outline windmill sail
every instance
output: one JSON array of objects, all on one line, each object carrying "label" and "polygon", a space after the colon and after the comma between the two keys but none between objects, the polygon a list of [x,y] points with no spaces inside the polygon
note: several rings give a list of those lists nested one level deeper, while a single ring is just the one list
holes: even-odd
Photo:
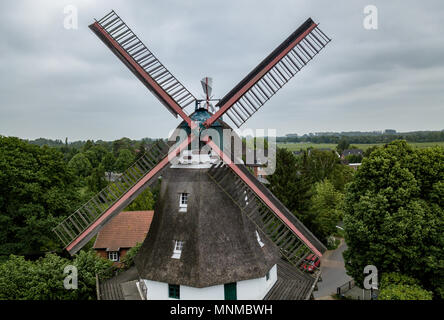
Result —
[{"label": "windmill sail", "polygon": [[[227,166],[222,162],[212,166],[208,173],[224,192],[228,194],[233,201],[239,206],[244,214],[253,221],[262,232],[279,247],[282,254],[287,260],[295,266],[299,266],[309,254],[314,254],[321,257],[326,248],[285,206],[242,165],[237,165],[261,191],[262,195],[260,196],[251,190],[248,185]],[[230,179],[223,178],[231,175],[236,177],[236,184],[223,184]],[[271,210],[269,203],[273,205]]]},{"label": "windmill sail", "polygon": [[121,176],[118,181],[110,184],[81,207],[69,216],[53,229],[68,251],[73,254],[79,250],[95,235],[100,231],[104,224],[126,207],[136,197],[153,182],[154,182],[168,162],[168,157],[165,157],[168,150],[168,145],[161,140],[156,143],[128,169]]},{"label": "windmill sail", "polygon": [[185,121],[189,120],[188,115],[185,111],[186,107],[192,104],[196,99],[170,72],[154,55],[115,12],[111,12],[88,27],[111,49],[111,50],[167,108],[174,116],[180,115]]},{"label": "windmill sail", "polygon": [[[326,247],[261,183],[248,170],[244,165],[234,164],[227,155],[216,146],[212,141],[207,142],[221,157],[224,161],[213,164],[208,173],[210,176],[219,186],[241,209],[258,227],[261,231],[269,237],[280,249],[283,256],[294,265],[298,266],[308,255],[313,254],[320,256],[326,251]],[[235,177],[236,183],[226,182],[231,180],[226,179],[230,175]]]},{"label": "windmill sail", "polygon": [[208,127],[222,115],[226,112],[228,116],[238,128],[244,123],[282,87],[294,76],[316,55],[331,41],[319,28],[317,24],[310,18],[304,23],[294,32],[228,93],[221,99],[217,105],[220,109],[204,124]]}]

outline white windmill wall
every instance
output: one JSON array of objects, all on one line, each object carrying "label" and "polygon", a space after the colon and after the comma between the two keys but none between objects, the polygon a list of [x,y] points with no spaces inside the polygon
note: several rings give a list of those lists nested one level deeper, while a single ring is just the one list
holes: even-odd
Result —
[{"label": "white windmill wall", "polygon": [[[275,264],[269,271],[270,278],[267,281],[265,277],[247,280],[237,282],[237,300],[262,300],[267,293],[275,283],[277,280],[277,267]],[[180,300],[224,300],[224,285],[219,285],[202,288],[197,288],[180,285]],[[166,283],[148,280],[144,280],[147,288],[147,300],[177,300],[168,297],[168,284]]]},{"label": "white windmill wall", "polygon": [[269,279],[266,281],[266,277],[255,279],[241,281],[237,283],[237,300],[262,300],[277,280],[277,266],[275,265],[269,270]]}]

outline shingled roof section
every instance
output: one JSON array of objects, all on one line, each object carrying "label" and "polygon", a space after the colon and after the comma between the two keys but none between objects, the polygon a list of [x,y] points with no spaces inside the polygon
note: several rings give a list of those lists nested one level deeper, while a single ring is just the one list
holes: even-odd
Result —
[{"label": "shingled roof section", "polygon": [[129,248],[133,247],[138,243],[142,243],[146,236],[150,227],[152,219],[153,219],[154,211],[126,211],[120,213],[111,220],[98,234],[93,247],[95,249],[106,249],[109,251],[117,251],[121,248]]}]

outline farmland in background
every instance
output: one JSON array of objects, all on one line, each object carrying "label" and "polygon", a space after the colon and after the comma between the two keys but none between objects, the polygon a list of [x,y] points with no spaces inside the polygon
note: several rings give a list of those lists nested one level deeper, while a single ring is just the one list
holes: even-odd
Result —
[{"label": "farmland in background", "polygon": [[[317,149],[322,148],[326,148],[335,149],[337,145],[336,144],[320,143],[312,143],[302,142],[300,143],[277,143],[277,147],[282,148],[286,148],[291,151],[299,151],[300,149],[304,150],[309,148],[313,148]],[[407,143],[413,147],[422,148],[434,146],[439,146],[444,147],[444,142],[411,142]],[[385,145],[382,143],[378,144],[351,144],[351,146],[355,146],[365,151],[367,148],[377,145],[375,146]]]}]

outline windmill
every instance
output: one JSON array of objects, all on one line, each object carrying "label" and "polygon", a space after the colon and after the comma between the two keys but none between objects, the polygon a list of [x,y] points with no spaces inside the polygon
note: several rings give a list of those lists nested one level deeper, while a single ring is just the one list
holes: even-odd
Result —
[{"label": "windmill", "polygon": [[[115,12],[111,12],[88,26],[175,117],[180,116],[183,120],[178,128],[186,129],[187,136],[172,146],[160,141],[156,143],[128,169],[124,172],[119,180],[109,185],[53,229],[70,254],[74,254],[99,232],[102,227],[162,175],[162,186],[151,229],[136,258],[138,272],[152,298],[156,286],[167,285],[174,297],[180,285],[188,290],[189,297],[200,298],[191,288],[200,288],[205,300],[212,297],[208,290],[224,285],[225,297],[233,295],[233,284],[239,284],[234,296],[260,298],[270,294],[270,284],[262,285],[263,279],[274,278],[272,285],[276,288],[276,257],[282,257],[286,260],[283,270],[293,265],[293,272],[308,257],[321,257],[326,248],[240,161],[233,161],[233,156],[221,141],[202,136],[206,129],[213,129],[220,133],[223,129],[233,130],[222,118],[224,114],[239,128],[264,104],[331,41],[312,19],[308,19],[216,104],[217,111],[210,105],[212,84],[210,77],[202,80],[205,97],[204,101],[200,101],[178,81]],[[260,290],[250,297],[240,286],[260,278]],[[201,152],[205,148],[211,152]],[[196,140],[201,141],[194,147]]]}]

